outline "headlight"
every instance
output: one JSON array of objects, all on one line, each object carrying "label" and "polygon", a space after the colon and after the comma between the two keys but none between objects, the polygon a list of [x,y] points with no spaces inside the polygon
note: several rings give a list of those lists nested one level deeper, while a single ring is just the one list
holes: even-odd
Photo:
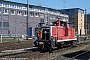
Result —
[{"label": "headlight", "polygon": [[43,42],[39,42],[39,44],[45,44]]}]

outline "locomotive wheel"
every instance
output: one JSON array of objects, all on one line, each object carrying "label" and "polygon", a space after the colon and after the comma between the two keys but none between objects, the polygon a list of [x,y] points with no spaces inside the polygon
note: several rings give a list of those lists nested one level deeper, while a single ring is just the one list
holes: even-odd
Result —
[{"label": "locomotive wheel", "polygon": [[72,43],[73,46],[77,44],[77,41],[73,41],[73,45]]},{"label": "locomotive wheel", "polygon": [[37,47],[38,45],[36,41],[34,41],[34,47]]}]

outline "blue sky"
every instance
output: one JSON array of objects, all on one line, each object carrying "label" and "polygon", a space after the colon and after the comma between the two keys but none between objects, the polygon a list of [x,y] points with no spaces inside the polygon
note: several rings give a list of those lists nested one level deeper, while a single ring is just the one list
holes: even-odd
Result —
[{"label": "blue sky", "polygon": [[[87,13],[90,13],[90,7],[89,3],[90,5],[90,0],[32,0],[28,0],[29,2],[29,4],[37,5],[41,5],[47,7],[58,9],[69,8],[78,8],[85,9],[86,8],[87,9]],[[9,1],[19,2],[22,3],[26,3],[27,0],[8,0]],[[63,2],[65,1],[65,3]]]}]

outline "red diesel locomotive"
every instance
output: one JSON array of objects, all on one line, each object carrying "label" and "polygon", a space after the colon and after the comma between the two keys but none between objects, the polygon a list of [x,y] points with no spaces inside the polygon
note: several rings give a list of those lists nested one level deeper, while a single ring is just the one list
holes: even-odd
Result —
[{"label": "red diesel locomotive", "polygon": [[76,40],[74,37],[74,32],[75,34],[74,28],[73,28],[71,23],[66,22],[64,21],[58,20],[54,22],[52,22],[52,25],[41,26],[41,24],[39,24],[40,26],[39,28],[38,26],[38,30],[37,34],[35,42],[34,40],[34,45],[42,49],[46,49],[50,51],[51,50],[55,48],[56,48],[67,45],[72,45]]}]

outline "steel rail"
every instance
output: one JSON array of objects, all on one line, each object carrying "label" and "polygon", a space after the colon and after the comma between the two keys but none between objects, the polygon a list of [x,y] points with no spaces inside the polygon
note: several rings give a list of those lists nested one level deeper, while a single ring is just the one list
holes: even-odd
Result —
[{"label": "steel rail", "polygon": [[23,53],[25,53],[29,50],[37,49],[37,47],[33,47],[31,48],[26,48],[13,50],[8,50],[0,51],[0,57],[5,56],[18,54]]}]

